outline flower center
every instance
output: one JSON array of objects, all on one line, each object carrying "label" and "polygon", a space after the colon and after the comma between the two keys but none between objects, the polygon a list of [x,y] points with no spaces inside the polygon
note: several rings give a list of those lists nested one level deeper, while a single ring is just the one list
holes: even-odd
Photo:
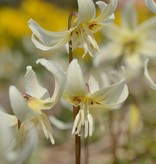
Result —
[{"label": "flower center", "polygon": [[81,110],[82,109],[86,111],[90,112],[90,110],[93,105],[99,104],[101,104],[92,98],[86,96],[84,97],[74,97],[74,100],[73,100],[78,107],[79,105]]},{"label": "flower center", "polygon": [[135,50],[136,51],[138,44],[136,40],[131,40],[129,41],[125,43],[124,43],[123,47],[124,45],[124,50],[125,52],[130,54],[134,54]]},{"label": "flower center", "polygon": [[40,113],[41,113],[42,102],[38,99],[36,99],[36,98],[29,95],[25,93],[23,96],[27,101],[28,106],[34,111]]}]

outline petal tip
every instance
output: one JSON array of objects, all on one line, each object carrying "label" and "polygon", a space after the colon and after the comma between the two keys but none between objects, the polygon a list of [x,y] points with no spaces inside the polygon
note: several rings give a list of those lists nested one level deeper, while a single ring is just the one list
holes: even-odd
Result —
[{"label": "petal tip", "polygon": [[32,66],[28,66],[27,65],[26,70],[32,70]]}]

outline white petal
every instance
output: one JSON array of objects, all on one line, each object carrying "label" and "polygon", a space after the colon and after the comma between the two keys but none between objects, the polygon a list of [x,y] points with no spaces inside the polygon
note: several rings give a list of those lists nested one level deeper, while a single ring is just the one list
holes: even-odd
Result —
[{"label": "white petal", "polygon": [[97,54],[95,59],[94,60],[94,65],[97,66],[104,64],[112,60],[115,60],[122,55],[122,47],[115,42],[115,43],[111,43],[106,46],[105,46],[99,51],[101,52]]},{"label": "white petal", "polygon": [[52,133],[52,128],[50,123],[46,115],[44,114],[42,114],[40,118],[40,122],[42,126],[43,131],[47,139],[50,138],[51,143],[54,144],[55,143]]},{"label": "white petal", "polygon": [[78,0],[78,14],[79,18],[78,16],[79,21],[78,19],[79,23],[80,23],[84,22],[89,21],[95,17],[96,11],[96,10],[93,0]]},{"label": "white petal", "polygon": [[149,61],[148,58],[145,62],[144,71],[145,76],[147,81],[149,85],[152,89],[156,90],[156,85],[153,80],[152,80],[150,76],[147,68],[148,62]]},{"label": "white petal", "polygon": [[39,25],[38,23],[31,19],[30,19],[28,23],[29,26],[33,33],[32,38],[33,43],[35,44],[37,48],[44,50],[48,50],[55,49],[59,48],[65,45],[70,39],[70,34],[73,29],[63,32],[51,32],[44,29],[40,26]]},{"label": "white petal", "polygon": [[74,59],[70,64],[68,68],[67,79],[67,85],[65,90],[66,94],[72,97],[80,96],[84,96],[87,92],[86,84],[85,84],[81,68],[76,59]]},{"label": "white petal", "polygon": [[95,80],[93,76],[90,76],[88,83],[89,87],[88,85],[89,89],[89,91],[93,94],[95,92],[99,90],[99,86],[98,81]]},{"label": "white petal", "polygon": [[10,127],[17,125],[18,121],[16,117],[16,116],[8,114],[0,110],[0,119],[3,118],[6,120],[6,124],[9,128]]},{"label": "white petal", "polygon": [[102,88],[105,88],[109,86],[110,84],[110,80],[109,80],[107,75],[105,74],[107,73],[103,73],[101,74],[102,84]]},{"label": "white petal", "polygon": [[155,34],[156,26],[156,17],[153,17],[144,22],[140,25],[139,25],[137,29],[136,29],[139,34],[140,31],[141,35],[145,35],[146,36],[147,34],[147,37],[150,33],[152,36],[154,32]]},{"label": "white petal", "polygon": [[120,27],[115,24],[112,24],[107,26],[103,29],[104,35],[106,35],[107,38],[114,41],[114,39],[117,40],[114,38],[117,38],[121,37],[121,33],[122,33],[121,27]]},{"label": "white petal", "polygon": [[93,118],[91,114],[89,114],[87,115],[89,127],[89,136],[93,136],[92,135],[94,128]]},{"label": "white petal", "polygon": [[89,130],[89,124],[87,119],[85,122],[85,138],[89,137],[88,136]]},{"label": "white petal", "polygon": [[126,5],[122,14],[122,23],[123,27],[130,29],[135,29],[135,28],[137,25],[137,16],[134,4],[134,0],[130,0],[132,1],[128,1]]},{"label": "white petal", "polygon": [[152,40],[148,40],[148,42],[147,42],[146,38],[144,42],[141,43],[143,44],[140,48],[141,53],[143,56],[150,57],[155,57],[156,55],[156,43],[153,39],[153,42]]},{"label": "white petal", "polygon": [[114,12],[117,6],[118,2],[118,0],[110,0],[109,4],[108,5],[104,2],[100,1],[96,2],[96,3],[99,7],[101,11],[101,13],[95,20],[99,22],[109,21],[108,20],[110,17],[112,20],[112,15]]},{"label": "white petal", "polygon": [[19,161],[23,161],[22,163],[28,159],[32,153],[34,149],[37,145],[38,139],[38,135],[37,131],[34,127],[30,126],[30,128],[28,125],[27,129],[28,127],[28,132],[26,132],[26,137],[24,138],[24,142],[22,146],[20,145],[22,147],[19,147],[20,154],[18,151],[18,158]]},{"label": "white petal", "polygon": [[120,82],[114,84],[109,86],[109,87],[102,89],[96,92],[91,96],[99,102],[101,102],[101,108],[102,106],[105,107],[110,107],[116,105],[117,105],[123,102],[127,99],[128,95],[128,88],[126,84],[125,85],[125,80],[121,80]]},{"label": "white petal", "polygon": [[74,121],[73,130],[72,128],[72,133],[73,135],[76,131],[76,130],[78,127],[80,120],[80,111],[76,116]]},{"label": "white petal", "polygon": [[156,2],[153,0],[144,0],[146,5],[147,5],[147,6],[152,12],[156,13]]},{"label": "white petal", "polygon": [[139,72],[143,66],[143,63],[140,55],[138,55],[138,52],[136,52],[132,54],[126,54],[124,60],[124,62],[128,69],[132,71],[137,71],[133,73],[137,73],[138,70]]},{"label": "white petal", "polygon": [[12,86],[10,86],[9,90],[9,94],[11,106],[17,118],[22,122],[26,120],[27,118],[31,118],[31,117],[35,116],[35,114],[28,106],[25,100],[21,94],[17,89],[16,87]]},{"label": "white petal", "polygon": [[59,100],[61,97],[64,90],[64,87],[66,83],[66,79],[65,74],[63,70],[60,65],[57,64],[57,63],[53,61],[49,61],[45,59],[39,59],[35,62],[38,64],[39,63],[43,66],[54,76],[55,82],[55,87],[54,92],[50,100],[48,101],[50,101],[54,104],[51,107],[55,105]]},{"label": "white petal", "polygon": [[31,66],[28,66],[27,69],[25,76],[25,90],[26,94],[30,95],[31,96],[39,99],[45,97],[43,98],[48,98],[49,96],[49,94],[46,88],[44,88],[40,85],[37,77],[35,72],[33,70]]},{"label": "white petal", "polygon": [[0,120],[0,159],[3,160],[4,158],[4,161],[7,154],[5,153],[8,153],[8,148],[11,141],[13,137],[11,131],[9,130],[11,130],[7,125],[7,121],[6,119],[2,117]]}]

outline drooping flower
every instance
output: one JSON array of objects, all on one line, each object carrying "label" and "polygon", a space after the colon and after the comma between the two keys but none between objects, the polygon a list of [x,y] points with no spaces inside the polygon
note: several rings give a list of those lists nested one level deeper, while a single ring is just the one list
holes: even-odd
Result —
[{"label": "drooping flower", "polygon": [[144,0],[146,5],[147,5],[147,6],[152,12],[156,13],[156,2],[153,0]]},{"label": "drooping flower", "polygon": [[[2,111],[3,109],[4,108],[0,107],[0,132],[1,130],[0,137],[0,162],[6,164],[20,164],[24,162],[29,157],[32,152],[34,147],[36,146],[37,136],[36,132],[34,129],[27,126],[25,128],[26,131],[25,132],[30,128],[29,133],[25,133],[25,134],[24,138],[20,138],[24,136],[18,135],[20,134],[20,130],[17,129],[18,125],[18,120],[16,117],[16,116],[8,114]],[[23,142],[20,142],[21,141]]]},{"label": "drooping flower", "polygon": [[124,79],[120,81],[119,82],[104,88],[100,89],[98,82],[95,80],[93,76],[90,76],[89,81],[85,83],[82,72],[81,68],[76,59],[74,59],[70,64],[68,68],[67,77],[67,82],[63,96],[65,100],[74,106],[79,108],[79,111],[75,119],[72,131],[72,135],[73,134],[81,135],[82,129],[82,127],[84,127],[85,135],[85,137],[90,136],[92,135],[94,128],[93,118],[92,114],[94,110],[101,109],[112,108],[117,105],[122,103],[127,97],[128,95],[128,91],[127,86]]},{"label": "drooping flower", "polygon": [[138,25],[136,12],[134,7],[134,3],[133,1],[129,1],[126,6],[123,12],[122,19],[122,25],[120,26],[115,25],[117,24],[111,24],[111,26],[108,26],[103,30],[110,41],[107,45],[102,48],[100,53],[95,60],[95,65],[99,65],[103,64],[107,61],[112,61],[114,60],[118,65],[118,63],[123,65],[129,70],[135,70],[134,74],[140,71],[143,66],[143,62],[145,57],[156,57],[156,45],[155,47],[156,38],[154,34],[156,31],[156,17],[154,17],[146,21],[139,25]]},{"label": "drooping flower", "polygon": [[38,79],[35,72],[33,71],[31,66],[27,66],[27,71],[25,75],[25,92],[23,96],[19,91],[18,91],[16,87],[12,86],[10,87],[9,94],[10,98],[11,106],[16,116],[20,121],[21,123],[21,128],[23,125],[23,127],[31,122],[36,128],[39,124],[41,126],[45,135],[47,139],[50,138],[52,144],[54,144],[54,140],[52,134],[52,129],[49,121],[47,117],[42,111],[43,110],[48,110],[52,108],[59,100],[63,92],[66,79],[65,75],[61,67],[54,62],[49,62],[43,59],[40,59],[36,62],[44,65],[45,63],[47,69],[52,73],[55,79],[55,87],[54,91],[53,96],[50,97],[50,95],[47,89],[42,87],[38,81]]},{"label": "drooping flower", "polygon": [[114,18],[114,14],[113,14],[116,8],[118,1],[116,0],[110,0],[109,4],[108,5],[104,2],[103,1],[99,1],[96,3],[100,9],[101,13],[100,15],[96,17],[96,9],[93,0],[78,0],[78,13],[72,24],[70,29],[66,31],[62,32],[51,32],[44,29],[36,22],[34,20],[30,19],[28,24],[33,33],[32,38],[33,43],[37,46],[36,47],[42,50],[52,50],[57,49],[63,46],[69,42],[71,39],[72,43],[72,50],[73,50],[78,47],[82,47],[84,49],[84,53],[83,56],[85,56],[88,52],[91,56],[95,56],[93,54],[94,49],[99,50],[99,48],[95,39],[93,35],[98,31],[111,22]]}]

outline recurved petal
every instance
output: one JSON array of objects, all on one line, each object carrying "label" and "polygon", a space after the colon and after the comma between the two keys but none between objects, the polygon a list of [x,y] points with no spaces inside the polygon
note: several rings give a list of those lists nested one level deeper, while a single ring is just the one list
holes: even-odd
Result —
[{"label": "recurved petal", "polygon": [[109,4],[107,5],[105,2],[101,1],[96,2],[96,3],[100,9],[101,11],[101,13],[95,20],[99,22],[104,22],[106,19],[108,21],[109,16],[112,20],[112,15],[114,12],[117,6],[118,2],[118,0],[110,0]]},{"label": "recurved petal", "polygon": [[81,68],[77,60],[78,59],[74,59],[70,64],[68,68],[67,79],[67,83],[65,91],[68,96],[74,97],[78,96],[82,96],[86,95],[87,91],[87,88],[85,83],[84,80]]},{"label": "recurved petal", "polygon": [[134,5],[134,0],[132,0],[128,2],[125,7],[122,15],[122,25],[127,28],[130,29],[134,29],[137,25],[137,16],[136,11]]},{"label": "recurved petal", "polygon": [[96,11],[96,10],[93,0],[78,0],[78,19],[79,23],[85,22],[89,21],[95,17]]},{"label": "recurved petal", "polygon": [[37,48],[44,50],[48,50],[55,49],[59,48],[63,46],[68,42],[70,38],[70,34],[73,29],[67,30],[69,31],[61,32],[54,32],[48,31],[42,28],[38,23],[31,19],[30,19],[28,23],[29,27],[32,31],[33,32],[32,39],[33,42]]},{"label": "recurved petal", "polygon": [[153,0],[144,0],[146,5],[147,5],[147,6],[152,12],[156,13],[156,2]]},{"label": "recurved petal", "polygon": [[147,69],[149,59],[146,59],[144,67],[144,74],[146,78],[147,82],[152,89],[156,90],[156,85],[152,79],[151,78],[148,71],[148,67]]},{"label": "recurved petal", "polygon": [[35,62],[38,64],[40,63],[43,66],[54,76],[55,82],[55,87],[54,92],[51,98],[50,99],[51,103],[52,101],[52,106],[50,107],[52,107],[58,102],[61,97],[64,90],[64,89],[66,82],[66,77],[64,72],[61,66],[57,64],[57,63],[53,61],[49,61],[45,59],[39,59]]},{"label": "recurved petal", "polygon": [[39,99],[42,98],[47,98],[49,97],[49,93],[48,93],[47,89],[42,87],[39,82],[36,74],[33,70],[31,66],[27,66],[27,68],[25,76],[25,90],[26,94],[27,94],[31,96]]},{"label": "recurved petal", "polygon": [[125,80],[121,80],[121,81],[110,86],[106,88],[100,90],[96,92],[91,96],[98,101],[103,107],[112,107],[117,105],[120,104],[125,101],[128,96],[128,88],[125,82]]},{"label": "recurved petal", "polygon": [[17,118],[22,122],[26,120],[28,118],[32,118],[30,117],[36,116],[34,112],[29,108],[25,100],[21,94],[17,89],[15,86],[10,86],[9,90],[9,94],[11,106]]}]

